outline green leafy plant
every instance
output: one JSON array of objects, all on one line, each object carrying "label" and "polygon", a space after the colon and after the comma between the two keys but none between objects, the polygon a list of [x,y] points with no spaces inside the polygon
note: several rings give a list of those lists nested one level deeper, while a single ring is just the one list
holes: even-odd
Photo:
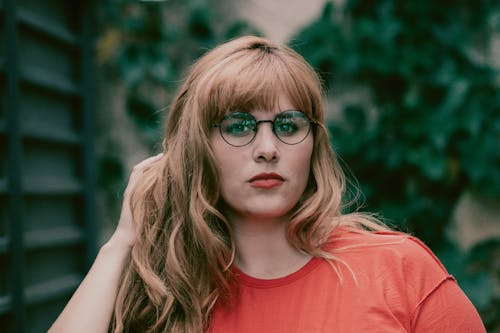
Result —
[{"label": "green leafy plant", "polygon": [[[204,52],[220,42],[242,34],[259,34],[259,32],[245,21],[221,22],[220,15],[206,0],[170,1],[107,0],[96,3],[96,62],[104,80],[124,90],[125,109],[121,110],[135,125],[135,133],[130,133],[130,140],[134,140],[136,134],[141,138],[143,150],[154,152],[161,141],[163,122],[167,111],[166,107],[181,79],[184,69]],[[121,205],[120,193],[125,189],[127,177],[127,169],[124,165],[124,156],[120,156],[121,148],[128,142],[114,142],[112,138],[106,137],[110,131],[106,128],[115,124],[101,124],[103,141],[98,167],[99,175],[99,195],[101,202],[101,215],[105,221],[113,223],[117,220]]]},{"label": "green leafy plant", "polygon": [[[160,139],[161,120],[157,112],[164,107],[156,95],[168,96],[176,88],[184,69],[204,52],[220,42],[241,34],[260,34],[257,30],[243,20],[221,25],[216,13],[206,1],[198,0],[184,1],[182,4],[168,1],[161,2],[129,0],[106,0],[98,6],[99,20],[103,26],[98,36],[96,58],[100,67],[111,77],[116,78],[126,86],[127,112],[137,125],[146,145],[151,147]],[[219,22],[219,27],[215,26],[214,22]]]},{"label": "green leafy plant", "polygon": [[332,143],[358,179],[366,200],[368,210],[377,211],[404,230],[414,233],[434,249],[463,286],[482,314],[492,311],[496,314],[484,319],[490,328],[498,326],[498,307],[499,295],[494,295],[492,270],[471,270],[476,253],[486,256],[498,250],[498,244],[461,253],[453,240],[447,237],[446,230],[459,197],[466,191],[473,191],[479,195],[499,198],[500,193],[500,95],[498,91],[499,73],[488,62],[486,56],[493,31],[499,31],[500,3],[492,1],[404,1],[394,0],[372,1],[346,0],[342,9],[336,9],[332,3],[327,3],[320,17],[297,33],[290,43],[297,50],[318,70],[328,90],[342,91],[343,85],[369,89],[368,98],[364,97],[343,104],[338,119],[330,124]]}]

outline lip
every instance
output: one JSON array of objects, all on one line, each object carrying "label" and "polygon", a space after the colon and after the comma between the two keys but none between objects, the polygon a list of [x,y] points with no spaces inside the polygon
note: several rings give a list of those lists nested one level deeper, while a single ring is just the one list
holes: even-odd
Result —
[{"label": "lip", "polygon": [[249,179],[249,181],[248,181],[252,187],[258,188],[267,189],[273,188],[281,185],[285,180],[282,176],[276,173],[261,173],[256,175]]}]

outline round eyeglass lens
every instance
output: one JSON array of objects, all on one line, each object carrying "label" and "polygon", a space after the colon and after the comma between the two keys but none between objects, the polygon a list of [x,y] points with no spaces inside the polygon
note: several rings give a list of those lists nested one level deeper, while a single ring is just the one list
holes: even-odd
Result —
[{"label": "round eyeglass lens", "polygon": [[256,133],[257,123],[255,119],[251,114],[245,113],[236,112],[227,115],[223,119],[220,125],[220,132],[223,139],[229,144],[235,146],[243,146],[251,142],[255,136]]},{"label": "round eyeglass lens", "polygon": [[306,115],[299,111],[292,110],[290,111],[285,111],[277,115],[273,123],[273,128],[274,132],[279,139],[283,142],[292,145],[297,144],[303,141],[307,136],[310,130],[310,125],[311,121],[309,119]]}]

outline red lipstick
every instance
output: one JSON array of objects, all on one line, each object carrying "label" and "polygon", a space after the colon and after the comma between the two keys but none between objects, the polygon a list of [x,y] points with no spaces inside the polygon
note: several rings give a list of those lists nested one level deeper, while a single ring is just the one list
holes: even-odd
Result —
[{"label": "red lipstick", "polygon": [[262,173],[252,177],[249,181],[249,182],[252,187],[266,189],[270,189],[280,185],[284,182],[284,178],[280,175],[276,173]]}]

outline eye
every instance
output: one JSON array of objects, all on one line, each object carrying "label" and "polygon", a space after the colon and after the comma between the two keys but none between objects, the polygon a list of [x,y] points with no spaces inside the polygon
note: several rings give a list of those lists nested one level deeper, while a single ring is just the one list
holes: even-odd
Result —
[{"label": "eye", "polygon": [[238,137],[250,135],[254,135],[253,134],[255,127],[255,122],[251,119],[244,119],[247,117],[240,117],[236,116],[227,118],[222,122],[221,127],[223,133],[232,136]]},{"label": "eye", "polygon": [[295,134],[300,128],[299,124],[297,123],[297,119],[286,117],[288,118],[283,118],[275,121],[275,130],[279,135],[283,135],[286,136]]}]

